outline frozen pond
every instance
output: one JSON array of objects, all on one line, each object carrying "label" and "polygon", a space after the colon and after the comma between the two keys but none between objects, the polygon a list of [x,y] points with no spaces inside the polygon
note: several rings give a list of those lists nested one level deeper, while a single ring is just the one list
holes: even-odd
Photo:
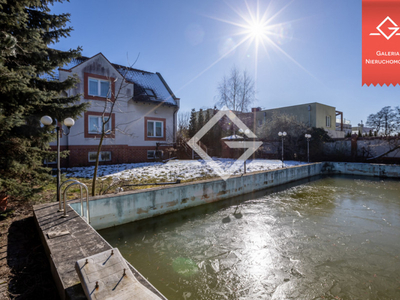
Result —
[{"label": "frozen pond", "polygon": [[115,247],[162,293],[169,299],[375,299],[400,299],[400,181],[348,177],[327,177],[285,186],[222,202],[206,205],[151,219],[99,231],[101,235]]}]

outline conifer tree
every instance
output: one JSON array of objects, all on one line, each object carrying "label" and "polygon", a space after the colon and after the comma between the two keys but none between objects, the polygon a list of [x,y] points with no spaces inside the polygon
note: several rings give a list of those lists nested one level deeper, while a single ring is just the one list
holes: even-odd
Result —
[{"label": "conifer tree", "polygon": [[197,125],[195,109],[192,109],[189,124],[189,130],[188,135],[189,133],[189,138],[191,138],[196,134],[197,130]]},{"label": "conifer tree", "polygon": [[46,114],[60,121],[67,117],[77,117],[85,108],[86,104],[76,104],[79,100],[79,95],[69,97],[63,92],[73,87],[77,81],[74,77],[61,82],[55,80],[55,70],[80,55],[80,48],[67,51],[61,51],[49,48],[49,45],[58,42],[60,38],[69,36],[72,27],[66,27],[70,14],[53,15],[50,11],[49,5],[63,0],[13,0],[8,1],[0,0],[0,129],[0,193],[20,197],[31,197],[37,190],[50,176],[47,169],[42,166],[43,159],[48,153],[48,143],[55,138],[55,133],[51,133],[53,128],[45,128],[40,126],[40,118]]},{"label": "conifer tree", "polygon": [[199,114],[197,122],[197,130],[195,131],[199,131],[204,125],[204,118],[203,111],[201,108],[199,111]]}]

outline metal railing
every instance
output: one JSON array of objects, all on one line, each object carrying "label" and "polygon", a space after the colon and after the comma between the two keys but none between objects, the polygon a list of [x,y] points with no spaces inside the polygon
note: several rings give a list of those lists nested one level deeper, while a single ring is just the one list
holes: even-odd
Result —
[{"label": "metal railing", "polygon": [[[62,193],[61,191],[63,186],[69,182],[79,182],[79,181],[74,179],[71,179],[67,180],[60,185],[59,192],[59,208],[58,212],[63,212],[64,210],[62,206],[63,199],[62,198]],[[81,199],[82,197],[82,187],[80,187],[81,191]]]},{"label": "metal railing", "polygon": [[[65,189],[63,193],[63,197],[60,197],[60,204],[59,202],[60,207],[59,211],[63,211],[64,213],[62,217],[68,217],[67,212],[67,205],[66,207],[67,199],[66,194],[69,188],[75,185],[79,185],[80,189],[80,195],[81,211],[81,215],[84,219],[85,215],[84,214],[83,202],[83,198],[82,187],[84,187],[86,191],[86,215],[87,223],[90,223],[89,202],[89,194],[88,189],[86,185],[76,180],[72,179],[71,179],[62,183],[60,187],[60,195],[61,193],[61,187],[65,184],[69,182],[73,182],[72,183],[68,185]],[[61,207],[61,201],[63,201],[63,210]]]}]

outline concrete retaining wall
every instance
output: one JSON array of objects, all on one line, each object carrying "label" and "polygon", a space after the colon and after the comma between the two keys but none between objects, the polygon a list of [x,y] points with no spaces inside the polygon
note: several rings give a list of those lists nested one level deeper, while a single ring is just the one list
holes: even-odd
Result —
[{"label": "concrete retaining wall", "polygon": [[[225,181],[221,179],[210,180],[151,189],[144,191],[125,192],[114,196],[107,195],[98,197],[91,199],[89,207],[90,211],[90,223],[97,230],[135,221],[204,204],[222,200],[298,180],[320,174],[323,163],[310,164],[264,172],[260,172],[248,174],[241,176],[234,176]],[[76,211],[80,212],[80,204],[77,202],[70,204]]]},{"label": "concrete retaining wall", "polygon": [[[97,230],[156,216],[196,206],[218,201],[291,182],[321,174],[343,174],[382,177],[400,178],[400,165],[388,165],[357,163],[323,162],[263,172],[252,173],[241,176],[234,176],[225,181],[221,179],[216,179],[143,190],[120,193],[112,196],[108,195],[96,197],[90,200],[90,217],[91,225]],[[77,202],[70,204],[76,211],[80,212],[80,204]]]},{"label": "concrete retaining wall", "polygon": [[327,162],[323,164],[321,173],[346,174],[353,175],[370,176],[379,177],[386,178],[384,177],[395,178],[400,178],[400,166],[398,165],[371,164],[363,163],[355,163],[333,162]]}]

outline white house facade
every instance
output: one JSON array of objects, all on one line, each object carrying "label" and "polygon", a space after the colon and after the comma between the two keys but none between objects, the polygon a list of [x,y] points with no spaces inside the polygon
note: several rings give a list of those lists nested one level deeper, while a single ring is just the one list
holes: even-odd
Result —
[{"label": "white house facade", "polygon": [[58,70],[58,80],[63,81],[69,76],[79,76],[80,82],[72,89],[65,91],[66,96],[81,94],[81,102],[90,102],[90,107],[76,122],[72,128],[69,135],[61,135],[61,150],[69,150],[70,154],[68,159],[61,164],[70,167],[93,165],[101,133],[103,113],[107,119],[110,115],[110,106],[114,103],[111,119],[106,126],[107,133],[104,139],[100,162],[109,164],[154,161],[155,156],[163,155],[163,149],[174,143],[176,138],[176,123],[180,100],[173,93],[163,78],[160,73],[153,73],[111,63],[106,58],[103,54],[100,53],[90,58],[84,57],[73,61],[67,66]]}]

